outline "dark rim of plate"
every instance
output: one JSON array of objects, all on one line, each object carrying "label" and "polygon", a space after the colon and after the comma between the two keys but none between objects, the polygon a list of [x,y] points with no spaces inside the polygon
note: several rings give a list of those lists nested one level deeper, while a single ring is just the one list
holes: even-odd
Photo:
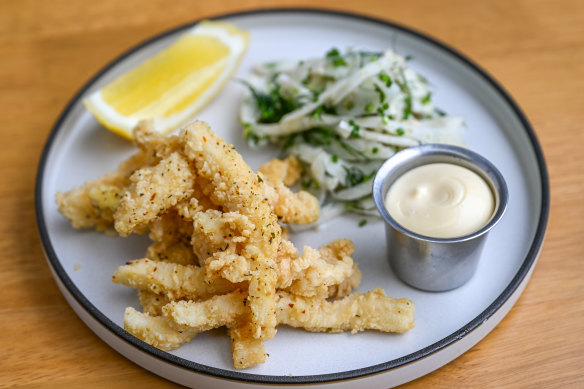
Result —
[{"label": "dark rim of plate", "polygon": [[58,118],[49,135],[41,156],[37,172],[35,188],[35,202],[37,223],[42,243],[49,262],[62,283],[76,300],[92,317],[117,336],[138,349],[169,364],[195,372],[210,375],[222,379],[271,384],[301,384],[320,383],[360,378],[385,372],[427,357],[455,343],[487,321],[513,294],[528,274],[536,260],[543,242],[549,213],[549,181],[546,165],[542,151],[532,127],[524,114],[516,103],[497,81],[467,57],[451,47],[427,35],[396,23],[364,15],[334,10],[313,8],[271,8],[230,13],[204,19],[227,19],[250,15],[287,13],[318,14],[365,21],[386,27],[413,36],[429,43],[451,55],[472,69],[493,87],[513,111],[521,123],[531,143],[539,168],[541,183],[541,211],[534,238],[525,259],[516,274],[504,290],[487,308],[471,321],[450,335],[433,344],[406,356],[369,367],[329,374],[300,376],[268,376],[221,369],[189,361],[158,349],[136,338],[117,325],[96,308],[80,291],[71,280],[62,266],[50,240],[45,222],[42,200],[43,181],[47,159],[50,151],[63,122],[72,108],[99,78],[122,60],[155,41],[194,26],[199,20],[175,28],[157,35],[128,50],[105,66],[84,85],[71,100]]}]

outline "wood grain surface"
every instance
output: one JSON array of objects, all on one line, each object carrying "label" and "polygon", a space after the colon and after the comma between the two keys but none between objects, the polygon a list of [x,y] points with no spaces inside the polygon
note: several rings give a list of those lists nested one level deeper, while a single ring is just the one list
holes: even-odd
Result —
[{"label": "wood grain surface", "polygon": [[[183,23],[228,12],[277,6],[317,6],[313,1],[226,0],[201,2],[177,0],[121,1],[22,1],[0,0],[0,279],[0,387],[103,387],[168,388],[177,386],[137,366],[103,343],[76,315],[59,292],[46,263],[37,231],[34,207],[35,176],[41,151],[54,123],[71,97],[96,71],[125,50],[151,36]],[[579,0],[407,1],[322,1],[318,6],[357,12],[398,22],[438,38],[469,56],[502,83],[527,114],[542,145],[550,172],[552,208],[545,243],[530,283],[511,312],[484,340],[453,362],[428,375],[403,386],[407,388],[498,387],[540,388],[584,387],[584,123],[584,2]]]}]

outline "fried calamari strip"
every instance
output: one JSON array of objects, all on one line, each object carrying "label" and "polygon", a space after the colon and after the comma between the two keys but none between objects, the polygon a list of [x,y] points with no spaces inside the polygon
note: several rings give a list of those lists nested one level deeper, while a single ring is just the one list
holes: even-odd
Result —
[{"label": "fried calamari strip", "polygon": [[[167,298],[148,291],[139,290],[139,295],[144,313],[140,313],[131,308],[127,308],[125,318],[125,329],[137,337],[155,346],[165,350],[174,349],[189,341],[199,332],[195,329],[180,327],[180,331],[176,329],[176,324],[162,315],[162,307],[170,302]],[[266,362],[266,353],[263,342],[253,337],[253,329],[250,325],[249,319],[245,314],[239,319],[235,319],[229,323],[227,332],[230,339],[234,367],[239,370]]]},{"label": "fried calamari strip", "polygon": [[287,187],[283,183],[273,184],[262,182],[261,188],[264,196],[268,199],[270,205],[280,221],[287,223],[309,224],[318,220],[319,216],[319,204],[317,199],[311,194],[305,191],[293,192]]},{"label": "fried calamari strip", "polygon": [[250,324],[249,318],[242,318],[244,319],[237,320],[236,323],[228,327],[228,335],[230,339],[234,367],[237,369],[242,369],[254,366],[265,362],[266,358],[266,353],[263,341],[260,340],[253,337],[254,328]]},{"label": "fried calamari strip", "polygon": [[[308,297],[317,296],[323,298],[329,297],[329,287],[340,284],[346,279],[352,276],[355,271],[353,259],[348,255],[337,255],[337,252],[330,247],[343,245],[336,241],[317,250],[307,246],[304,247],[302,257],[295,259],[293,257],[289,264],[286,263],[288,258],[284,257],[279,263],[279,275],[281,279],[287,275],[291,276],[286,281],[282,282],[281,288],[287,290],[292,293]],[[342,243],[352,246],[351,242],[347,240],[342,240]],[[292,270],[289,273],[284,268]]]},{"label": "fried calamari strip", "polygon": [[[147,249],[145,257],[154,261],[175,263],[183,265],[198,265],[199,263],[197,258],[190,243],[181,241],[169,245],[162,242],[153,242]],[[189,237],[185,237],[186,240],[189,240]]]},{"label": "fried calamari strip", "polygon": [[311,194],[305,191],[300,191],[296,193],[292,192],[289,187],[295,184],[301,176],[302,168],[299,162],[293,155],[283,160],[275,159],[264,164],[258,169],[258,176],[261,178],[264,195],[269,201],[273,209],[281,222],[288,223],[309,224],[318,220],[319,216],[319,204],[317,199]]},{"label": "fried calamari strip", "polygon": [[[192,220],[188,220],[178,213],[179,211],[172,210],[160,216],[150,224],[150,230],[149,237],[153,242],[148,248],[145,256],[151,260],[178,263],[185,265],[193,264],[191,265],[199,264],[199,260],[194,251],[191,243],[191,239],[193,228]],[[188,203],[193,202],[189,200]]]},{"label": "fried calamari strip", "polygon": [[138,290],[138,295],[140,303],[142,306],[142,312],[150,314],[152,316],[158,316],[162,315],[162,307],[167,304],[171,301],[168,297],[152,292],[148,290]]},{"label": "fried calamari strip", "polygon": [[99,231],[105,231],[112,228],[114,224],[114,214],[121,199],[131,184],[130,177],[136,170],[157,164],[161,158],[170,154],[170,150],[176,142],[176,137],[165,138],[151,130],[151,123],[143,121],[134,130],[134,137],[140,150],[121,163],[116,170],[96,180],[87,182],[83,186],[75,188],[65,193],[58,191],[56,198],[59,208],[59,212],[69,219],[74,228],[95,228]]},{"label": "fried calamari strip", "polygon": [[[352,258],[354,247],[350,240],[338,239],[316,250],[306,246],[300,255],[278,222],[310,223],[318,217],[318,205],[314,197],[304,192],[293,194],[289,188],[300,176],[301,166],[295,158],[270,162],[254,173],[232,146],[227,144],[203,123],[189,124],[178,136],[164,137],[151,130],[151,123],[143,122],[135,130],[134,138],[139,151],[123,163],[117,171],[57,197],[59,208],[77,227],[95,227],[100,230],[115,227],[120,235],[148,232],[152,241],[145,258],[127,263],[115,272],[114,281],[137,289],[143,313],[128,307],[123,321],[127,331],[155,346],[166,350],[178,347],[201,331],[226,326],[230,338],[234,367],[239,369],[265,362],[266,354],[263,342],[275,336],[277,324],[285,324],[313,331],[360,331],[366,329],[401,332],[413,327],[414,306],[409,300],[388,298],[380,289],[347,295],[360,284],[361,274]],[[326,299],[344,297],[334,301]]]},{"label": "fried calamari strip", "polygon": [[189,162],[179,152],[175,152],[152,167],[145,167],[134,172],[130,178],[131,184],[121,201],[114,215],[115,222],[114,226],[120,235],[126,236],[156,219],[160,214],[164,213],[179,202],[188,198],[193,194],[194,178],[189,166]]},{"label": "fried calamari strip", "polygon": [[86,182],[83,186],[75,188],[67,192],[57,192],[56,199],[60,212],[70,221],[74,228],[95,228],[99,231],[105,231],[113,227],[114,219],[114,213],[126,189],[130,184],[129,177],[133,172],[146,164],[149,160],[143,152],[138,152],[119,165],[118,169],[97,180]]},{"label": "fried calamari strip", "polygon": [[214,295],[230,292],[241,285],[234,284],[224,279],[219,278],[211,282],[205,280],[205,273],[203,268],[192,265],[182,265],[174,263],[164,262],[158,262],[147,259],[140,259],[129,262],[127,265],[121,266],[117,269],[112,279],[116,283],[125,285],[136,289],[147,290],[163,295],[171,299],[179,299],[183,298],[194,299],[207,298]]},{"label": "fried calamari strip", "polygon": [[257,172],[262,173],[268,183],[275,185],[281,183],[289,187],[295,184],[301,176],[302,168],[300,163],[295,156],[292,155],[284,159],[274,159],[261,165]]},{"label": "fried calamari strip", "polygon": [[129,306],[125,311],[124,318],[124,328],[128,332],[147,343],[162,350],[169,350],[176,349],[196,336],[198,332],[194,329],[186,328],[177,329],[166,317],[160,316],[151,316],[147,313],[142,313]]},{"label": "fried calamari strip", "polygon": [[141,120],[133,130],[133,141],[136,145],[149,159],[149,165],[155,165],[161,160],[168,157],[174,152],[181,149],[179,137],[175,136],[165,136],[161,134],[154,129],[154,124],[152,120]]},{"label": "fried calamari strip", "polygon": [[[192,241],[197,243],[193,245],[193,249],[198,256],[203,259],[205,263],[209,263],[209,257],[213,257],[214,253],[225,253],[241,255],[243,259],[243,249],[249,242],[254,230],[255,226],[248,217],[237,212],[227,212],[223,213],[216,210],[206,210],[208,211],[193,213],[193,226]],[[215,278],[212,273],[207,273],[210,279]]]},{"label": "fried calamari strip", "polygon": [[155,242],[160,242],[169,245],[179,242],[190,242],[190,237],[192,234],[193,229],[192,220],[189,220],[180,215],[177,211],[171,210],[170,211],[162,215],[152,222],[150,226],[149,238]]},{"label": "fried calamari strip", "polygon": [[414,327],[414,318],[415,308],[413,303],[407,299],[398,299],[387,297],[381,288],[377,288],[366,293],[354,293],[339,300],[331,301],[315,298],[309,298],[293,295],[282,291],[278,292],[277,315],[279,323],[315,332],[337,332],[350,331],[354,333],[368,329],[386,332],[406,332]]},{"label": "fried calamari strip", "polygon": [[181,135],[184,146],[184,153],[195,166],[197,174],[211,183],[214,189],[209,195],[212,202],[222,207],[224,212],[237,212],[247,217],[254,226],[248,244],[242,244],[238,253],[249,261],[252,275],[249,285],[249,307],[251,314],[251,320],[256,329],[254,337],[265,340],[273,337],[276,331],[275,302],[276,275],[274,258],[281,241],[281,229],[267,199],[262,196],[258,178],[232,146],[211,131],[207,125],[201,122],[196,122],[184,128]]},{"label": "fried calamari strip", "polygon": [[[339,300],[331,301],[324,299],[298,296],[282,291],[277,292],[277,314],[278,324],[284,324],[314,332],[339,332],[350,331],[354,333],[368,329],[386,332],[404,332],[413,328],[415,308],[412,302],[407,299],[397,299],[386,296],[381,287],[365,293],[354,293]],[[248,314],[244,308],[246,303],[246,297],[245,292],[235,291],[228,294],[211,298],[201,302],[185,301],[171,302],[163,307],[164,315],[181,328],[185,326],[198,331],[202,331],[223,326],[233,327],[238,325]],[[251,327],[250,332],[255,332]]]},{"label": "fried calamari strip", "polygon": [[[229,270],[225,277],[216,277],[211,281],[206,278],[207,269],[194,265],[184,265],[180,263],[164,261],[155,261],[147,258],[131,261],[117,269],[113,278],[114,283],[123,284],[141,290],[148,290],[171,299],[196,299],[207,298],[213,295],[226,293],[238,288],[244,288],[251,277],[247,261],[242,257],[238,257],[229,267],[222,264],[219,260],[211,262],[210,267],[218,261],[222,271]],[[325,298],[330,297],[340,297],[358,286],[360,278],[360,273],[350,257],[346,256],[343,260],[330,258],[320,257],[319,253],[328,249],[329,244],[317,251],[309,248],[304,249],[311,254],[305,257],[282,258],[277,261],[278,276],[277,287],[308,297],[317,296]],[[281,246],[293,249],[292,255],[298,253],[290,241],[284,241]]]},{"label": "fried calamari strip", "polygon": [[328,289],[328,298],[337,298],[345,296],[350,293],[360,285],[362,276],[360,271],[358,268],[357,263],[353,263],[353,273],[339,284],[337,285],[330,285]]},{"label": "fried calamari strip", "polygon": [[[223,213],[213,210],[208,210],[194,215],[194,220],[193,242],[197,242],[194,249],[199,257],[207,257],[204,263],[208,279],[225,278],[233,282],[249,281],[253,274],[252,263],[241,255],[241,246],[249,243],[254,226],[248,217],[234,212]],[[310,296],[316,295],[327,296],[329,287],[341,283],[356,271],[350,254],[354,251],[353,245],[347,240],[340,240],[322,248],[317,252],[309,248],[305,250],[303,257],[299,257],[297,251],[289,240],[283,240],[276,255],[275,265],[278,270],[278,277],[277,286],[281,288],[292,287],[295,293]],[[299,281],[292,286],[294,279]],[[320,292],[315,291],[316,287],[320,288]],[[303,292],[304,288],[311,292]],[[303,282],[300,278],[306,278]]]},{"label": "fried calamari strip", "polygon": [[247,314],[247,293],[239,290],[234,291],[223,295],[216,295],[206,300],[197,302],[193,301],[172,301],[163,307],[163,315],[171,320],[180,326],[186,326],[200,332],[232,324],[238,317]]},{"label": "fried calamari strip", "polygon": [[257,176],[245,162],[232,146],[210,130],[204,122],[195,122],[185,128],[181,135],[184,147],[184,154],[194,163],[198,175],[210,181],[213,189],[209,196],[214,203],[221,206],[224,212],[236,212],[248,217],[250,221],[256,228],[251,235],[253,243],[245,246],[242,253],[246,258],[261,257],[273,257],[277,250],[280,242],[281,230],[276,218],[260,190]]}]

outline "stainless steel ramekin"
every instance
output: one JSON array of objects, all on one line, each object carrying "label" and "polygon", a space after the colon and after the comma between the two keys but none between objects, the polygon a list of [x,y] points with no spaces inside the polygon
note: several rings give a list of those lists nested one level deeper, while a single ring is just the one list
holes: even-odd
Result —
[{"label": "stainless steel ramekin", "polygon": [[[396,275],[404,282],[419,289],[438,292],[454,289],[466,283],[475,273],[488,232],[501,220],[508,202],[508,190],[503,177],[493,164],[475,152],[461,147],[437,144],[428,144],[404,149],[388,159],[380,168],[375,178],[373,186],[373,194],[376,205],[385,222],[388,261]],[[394,220],[385,207],[384,202],[388,189],[396,179],[406,172],[416,167],[431,163],[450,163],[465,167],[475,172],[484,179],[491,188],[495,201],[495,208],[491,219],[480,230],[464,236],[452,238],[434,238],[421,235],[404,228]]]}]

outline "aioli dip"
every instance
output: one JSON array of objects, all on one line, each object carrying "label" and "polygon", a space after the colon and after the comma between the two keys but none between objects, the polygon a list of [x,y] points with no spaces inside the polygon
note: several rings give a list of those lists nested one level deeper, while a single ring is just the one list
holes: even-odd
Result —
[{"label": "aioli dip", "polygon": [[490,186],[476,173],[464,167],[448,163],[433,163],[417,167],[403,174],[390,186],[384,202],[388,212],[401,226],[415,233],[435,238],[453,238],[463,236],[477,231],[489,221],[494,212],[495,202]]}]

